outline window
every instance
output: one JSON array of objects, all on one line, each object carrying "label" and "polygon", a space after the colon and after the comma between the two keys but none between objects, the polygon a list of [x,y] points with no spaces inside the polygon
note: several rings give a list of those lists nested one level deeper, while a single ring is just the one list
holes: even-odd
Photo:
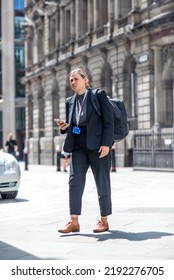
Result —
[{"label": "window", "polygon": [[49,20],[49,47],[50,51],[52,51],[56,49],[56,18],[54,17],[50,17]]},{"label": "window", "polygon": [[96,5],[97,3],[96,19],[97,35],[97,37],[103,36],[104,34],[104,26],[108,21],[108,5],[107,1],[101,0],[103,1],[97,0]]},{"label": "window", "polygon": [[15,60],[16,78],[16,97],[24,97],[25,95],[25,88],[23,84],[21,84],[21,78],[23,78],[25,74],[25,67],[24,46],[22,45],[16,45],[15,48]]},{"label": "window", "polygon": [[14,4],[15,16],[23,16],[24,18],[24,0],[14,0]]},{"label": "window", "polygon": [[80,20],[79,31],[79,35],[80,37],[84,35],[87,32],[88,28],[87,24],[88,20],[88,15],[87,10],[88,12],[87,1],[85,0],[83,1],[79,1],[79,16]]},{"label": "window", "polygon": [[16,45],[15,48],[15,58],[16,68],[22,68],[22,70],[25,66],[25,61],[24,50],[24,46],[22,45]]},{"label": "window", "polygon": [[129,118],[136,118],[137,116],[137,75],[135,71],[136,67],[136,62],[133,56],[128,56],[125,62],[124,75],[124,100],[126,104],[127,113]]},{"label": "window", "polygon": [[14,20],[15,20],[15,38],[18,39],[22,38],[22,34],[21,25],[24,21],[24,17],[19,16],[19,17],[16,16]]},{"label": "window", "polygon": [[14,6],[15,10],[23,11],[24,9],[24,0],[14,0]]},{"label": "window", "polygon": [[24,71],[17,70],[16,73],[16,97],[25,97],[25,87],[21,82],[21,78],[25,77],[24,76]]},{"label": "window", "polygon": [[42,81],[40,78],[39,84],[38,99],[39,116],[39,137],[43,137],[44,136],[45,120],[45,105],[44,90],[42,85]]},{"label": "window", "polygon": [[37,40],[38,56],[38,62],[41,62],[43,60],[44,52],[44,35],[43,30],[38,30],[37,35]]},{"label": "window", "polygon": [[24,129],[25,127],[25,108],[21,107],[17,108],[16,109],[16,128],[19,129]]},{"label": "window", "polygon": [[137,117],[137,75],[133,69],[130,75],[130,78],[131,82],[130,80],[131,96],[131,117],[133,118]]},{"label": "window", "polygon": [[131,0],[121,0],[123,1],[118,1],[118,11],[119,17],[127,17],[127,15],[130,11],[132,7],[132,3]]},{"label": "window", "polygon": [[106,62],[104,67],[103,68],[101,75],[101,84],[102,88],[106,91],[109,96],[112,97],[112,70],[109,64],[109,63]]},{"label": "window", "polygon": [[70,19],[71,13],[69,9],[64,9],[63,18],[63,30],[65,30],[67,31],[63,33],[63,44],[65,44],[69,42],[70,40],[70,27],[71,29],[70,23]]}]

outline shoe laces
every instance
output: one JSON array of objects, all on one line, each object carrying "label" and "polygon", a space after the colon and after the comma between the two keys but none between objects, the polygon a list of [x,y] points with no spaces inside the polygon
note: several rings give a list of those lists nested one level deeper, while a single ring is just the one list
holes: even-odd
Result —
[{"label": "shoe laces", "polygon": [[97,225],[102,224],[100,225],[106,226],[107,224],[107,222],[103,222],[102,220],[98,219],[97,220]]},{"label": "shoe laces", "polygon": [[104,223],[99,219],[97,219],[97,225],[102,224]]}]

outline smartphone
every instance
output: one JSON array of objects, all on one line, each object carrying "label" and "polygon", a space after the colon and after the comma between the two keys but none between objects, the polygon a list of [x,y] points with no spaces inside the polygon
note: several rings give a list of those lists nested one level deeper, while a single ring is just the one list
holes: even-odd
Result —
[{"label": "smartphone", "polygon": [[58,118],[55,118],[54,120],[57,124],[61,125],[60,124],[64,122]]},{"label": "smartphone", "polygon": [[60,126],[67,124],[62,120],[57,118],[53,120],[58,124],[56,125]]}]

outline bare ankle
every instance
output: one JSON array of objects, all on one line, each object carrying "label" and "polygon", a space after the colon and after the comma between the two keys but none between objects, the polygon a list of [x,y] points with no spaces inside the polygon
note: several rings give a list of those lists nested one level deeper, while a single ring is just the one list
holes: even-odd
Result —
[{"label": "bare ankle", "polygon": [[72,223],[76,225],[78,224],[78,215],[71,215],[71,217],[70,218]]},{"label": "bare ankle", "polygon": [[103,217],[105,216],[101,216],[101,221],[105,223],[107,223],[108,219],[107,216]]}]

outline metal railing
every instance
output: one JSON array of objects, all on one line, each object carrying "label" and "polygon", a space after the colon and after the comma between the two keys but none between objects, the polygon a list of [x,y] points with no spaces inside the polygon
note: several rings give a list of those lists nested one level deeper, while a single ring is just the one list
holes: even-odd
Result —
[{"label": "metal railing", "polygon": [[134,163],[134,167],[146,167],[151,168],[174,169],[174,131],[170,133],[156,133],[153,131],[149,131],[151,132],[135,132],[134,137],[134,146],[133,153]]}]

